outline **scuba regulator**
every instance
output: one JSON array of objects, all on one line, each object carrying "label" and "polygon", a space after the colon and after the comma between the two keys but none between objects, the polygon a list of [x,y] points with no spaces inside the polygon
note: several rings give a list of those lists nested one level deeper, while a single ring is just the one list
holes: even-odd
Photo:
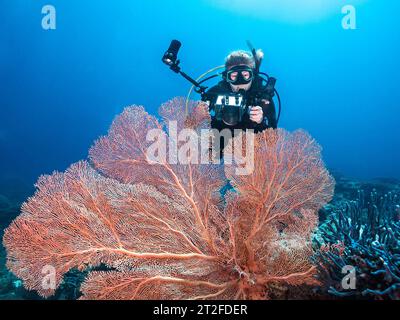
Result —
[{"label": "scuba regulator", "polygon": [[[275,87],[276,79],[263,72],[260,72],[261,59],[257,57],[256,51],[249,41],[246,42],[252,53],[255,63],[255,68],[253,69],[247,66],[236,66],[230,69],[214,75],[203,78],[207,75],[225,66],[220,66],[210,70],[195,80],[182,71],[179,65],[178,54],[182,44],[177,40],[173,40],[168,49],[163,56],[162,61],[173,71],[179,74],[192,83],[192,87],[189,92],[186,102],[186,115],[189,100],[192,90],[194,90],[201,95],[201,101],[210,101],[210,112],[217,120],[222,121],[229,126],[234,126],[242,121],[243,115],[249,111],[249,106],[261,105],[263,99],[271,101],[276,94],[278,100],[279,108],[277,119],[278,124],[281,112],[281,102],[280,97]],[[242,89],[236,93],[216,94],[207,92],[208,87],[201,85],[205,82],[221,75],[226,82],[234,85],[247,84],[253,82],[251,85],[252,90],[246,91]]]}]

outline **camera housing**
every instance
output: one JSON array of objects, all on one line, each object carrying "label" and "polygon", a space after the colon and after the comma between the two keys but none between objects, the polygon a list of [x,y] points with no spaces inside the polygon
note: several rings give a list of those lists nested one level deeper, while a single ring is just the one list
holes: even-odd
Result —
[{"label": "camera housing", "polygon": [[242,121],[243,116],[247,110],[247,106],[245,96],[240,93],[235,94],[231,94],[219,95],[216,98],[214,105],[215,118],[220,121],[222,121],[229,126],[233,126],[237,124]]},{"label": "camera housing", "polygon": [[242,122],[244,114],[249,113],[249,106],[261,106],[264,100],[272,101],[274,94],[274,87],[276,82],[275,78],[270,77],[264,87],[261,83],[255,83],[260,89],[248,92],[242,89],[235,93],[228,93],[217,95],[211,95],[205,94],[204,99],[211,102],[211,106],[210,110],[212,110],[217,121],[222,121],[229,126],[234,126],[241,122]]}]

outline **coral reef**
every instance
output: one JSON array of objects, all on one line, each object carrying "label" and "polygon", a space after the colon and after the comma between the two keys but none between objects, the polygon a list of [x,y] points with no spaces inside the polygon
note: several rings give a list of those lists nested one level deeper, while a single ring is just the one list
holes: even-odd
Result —
[{"label": "coral reef", "polygon": [[[343,206],[336,209],[320,227],[316,239],[320,246],[326,250],[319,251],[317,259],[321,273],[325,275],[324,281],[330,288],[328,289],[330,293],[339,297],[347,297],[373,299],[400,299],[400,198],[398,194],[390,192],[380,197],[374,188],[367,197],[362,190],[358,190],[358,198],[354,201],[349,201]],[[342,269],[346,266],[350,266],[355,272],[355,283],[354,288],[343,288],[341,284],[345,274]]]},{"label": "coral reef", "polygon": [[[68,272],[75,269],[89,273],[81,287],[82,299],[267,299],[274,296],[273,291],[276,286],[314,285],[316,269],[309,260],[312,254],[311,234],[318,223],[317,211],[332,198],[334,182],[321,160],[320,147],[304,130],[289,133],[282,129],[265,131],[255,137],[254,171],[247,175],[234,175],[239,164],[172,164],[168,162],[149,163],[146,152],[150,143],[145,135],[152,129],[167,129],[176,120],[178,131],[187,128],[197,131],[208,127],[209,121],[206,105],[192,102],[189,106],[189,117],[183,115],[185,99],[175,99],[160,107],[161,123],[139,106],[128,107],[113,123],[107,136],[100,138],[90,150],[91,164],[85,161],[74,164],[64,173],[57,172],[40,177],[36,185],[37,191],[22,207],[22,213],[5,231],[3,240],[7,253],[7,266],[22,282],[27,289],[36,291],[43,297],[53,296]],[[226,204],[222,201],[220,191],[226,183],[226,178],[230,179],[235,190],[226,192]],[[54,285],[43,285],[44,270],[54,270]],[[244,137],[235,137],[234,145],[239,144]],[[189,151],[188,159],[194,154]],[[178,145],[185,142],[175,141]]]}]

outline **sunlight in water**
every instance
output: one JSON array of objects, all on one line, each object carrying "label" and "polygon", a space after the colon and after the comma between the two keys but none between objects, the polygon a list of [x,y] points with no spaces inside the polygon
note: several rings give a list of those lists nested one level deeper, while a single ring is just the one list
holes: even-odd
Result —
[{"label": "sunlight in water", "polygon": [[333,14],[341,14],[341,8],[346,5],[355,5],[366,2],[367,0],[291,0],[206,0],[212,4],[244,15],[273,20],[300,23],[316,21]]}]

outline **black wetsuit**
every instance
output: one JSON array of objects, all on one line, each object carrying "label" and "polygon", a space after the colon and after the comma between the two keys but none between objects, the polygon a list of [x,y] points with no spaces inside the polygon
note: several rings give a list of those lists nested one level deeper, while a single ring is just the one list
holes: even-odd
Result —
[{"label": "black wetsuit", "polygon": [[[262,94],[260,98],[270,101],[270,104],[261,103],[260,107],[262,108],[263,112],[263,120],[259,125],[255,122],[250,120],[250,117],[248,113],[244,114],[241,122],[234,126],[230,126],[224,123],[223,121],[217,120],[215,116],[211,116],[211,128],[216,129],[220,131],[226,128],[231,130],[232,136],[235,129],[240,129],[244,130],[249,129],[253,129],[255,133],[259,133],[268,128],[277,128],[277,122],[275,106],[274,101],[266,94]],[[206,101],[209,100],[210,104],[209,110],[211,111],[215,102],[217,96],[229,93],[234,93],[232,89],[230,84],[223,80],[213,87],[206,91],[206,96],[202,99]],[[250,94],[256,90],[258,86],[257,87],[255,80],[252,85],[246,94]],[[224,141],[224,137],[220,137],[220,145],[225,147],[229,141]],[[222,159],[223,153],[222,155],[223,147],[221,150],[220,156]]]}]

